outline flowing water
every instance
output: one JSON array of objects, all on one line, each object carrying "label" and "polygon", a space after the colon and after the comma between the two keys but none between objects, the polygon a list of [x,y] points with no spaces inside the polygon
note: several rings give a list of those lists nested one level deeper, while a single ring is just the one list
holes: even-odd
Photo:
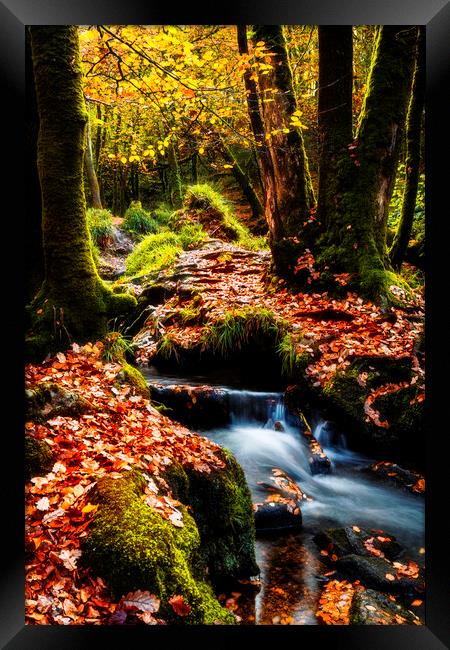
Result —
[{"label": "flowing water", "polygon": [[[312,538],[318,531],[331,527],[351,525],[380,530],[395,536],[400,543],[406,547],[408,556],[415,559],[424,543],[424,505],[422,500],[398,489],[389,487],[375,480],[363,471],[373,460],[347,448],[345,436],[318,415],[313,423],[313,433],[332,463],[331,473],[324,475],[311,475],[309,468],[307,447],[299,431],[298,422],[285,410],[282,393],[241,390],[226,387],[231,423],[224,428],[206,431],[202,434],[233,452],[245,472],[254,502],[260,502],[268,495],[260,483],[268,483],[273,469],[278,467],[292,478],[312,500],[302,504],[303,528],[300,533],[281,536],[277,539],[258,539],[256,547],[258,564],[261,570],[261,590],[253,599],[244,594],[237,599],[238,611],[243,623],[270,624],[285,620],[298,624],[316,624],[315,610],[322,584],[321,575],[329,569],[322,563]],[[281,423],[283,430],[274,430],[275,422]]]}]

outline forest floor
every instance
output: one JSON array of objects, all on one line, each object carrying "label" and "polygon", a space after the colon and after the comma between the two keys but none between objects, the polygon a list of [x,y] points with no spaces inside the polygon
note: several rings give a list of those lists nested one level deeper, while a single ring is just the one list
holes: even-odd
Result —
[{"label": "forest floor", "polygon": [[[87,399],[91,405],[89,411],[77,416],[58,415],[41,422],[29,420],[26,425],[27,435],[47,443],[51,449],[54,461],[49,472],[32,478],[26,485],[26,521],[27,543],[26,610],[27,622],[33,624],[103,624],[128,621],[143,624],[165,623],[152,615],[158,610],[147,606],[152,594],[135,592],[114,600],[103,580],[83,566],[80,547],[94,519],[97,507],[90,499],[92,489],[102,476],[117,477],[133,467],[142,468],[151,475],[143,499],[176,527],[183,524],[177,500],[160,492],[158,482],[159,470],[176,459],[207,474],[219,461],[215,455],[216,445],[160,414],[147,398],[131,385],[117,382],[122,364],[103,360],[103,343],[95,342],[81,347],[76,344],[39,364],[26,367],[27,389],[32,390],[46,383],[59,385]],[[137,361],[144,365],[152,361],[162,336],[168,337],[177,345],[187,348],[199,341],[206,326],[220,319],[226,311],[260,308],[269,310],[289,324],[297,354],[312,353],[305,373],[312,387],[322,387],[340,370],[347,368],[354,357],[405,358],[411,360],[412,374],[409,384],[418,384],[417,401],[424,400],[424,373],[415,351],[415,344],[422,328],[424,305],[420,295],[411,298],[398,294],[405,301],[405,308],[391,308],[389,313],[351,292],[338,299],[326,293],[290,292],[282,285],[268,286],[269,252],[253,252],[219,240],[210,240],[201,248],[181,253],[174,267],[161,272],[156,282],[171,291],[153,310],[150,318],[135,340]],[[321,622],[329,624],[348,624],[350,602],[362,590],[361,583],[332,580],[324,590],[317,615]],[[405,388],[402,382],[379,385],[368,393],[364,408],[367,420],[382,428],[389,426],[372,406],[377,396]],[[417,564],[391,563],[392,569],[387,578],[392,581],[419,577]],[[183,314],[191,304],[193,295],[200,295],[200,303],[196,303],[198,322],[183,322]],[[306,254],[298,263],[315,279],[314,259]],[[183,603],[174,599],[173,611],[183,617]],[[390,623],[420,622],[416,619],[407,621],[398,613],[398,620],[388,619]],[[134,285],[135,294],[142,294],[146,288],[140,283]],[[343,274],[337,278],[344,288],[348,278]],[[367,610],[382,611],[371,600]],[[232,597],[225,605],[233,611],[235,604]],[[359,381],[365,382],[362,372]]]}]

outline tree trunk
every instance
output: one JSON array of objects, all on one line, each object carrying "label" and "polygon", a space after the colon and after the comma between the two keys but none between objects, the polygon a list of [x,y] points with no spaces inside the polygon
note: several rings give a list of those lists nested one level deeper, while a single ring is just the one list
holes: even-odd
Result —
[{"label": "tree trunk", "polygon": [[168,150],[168,160],[167,181],[169,193],[170,203],[173,208],[177,209],[181,207],[183,198],[181,177],[176,149],[174,144],[171,140]]},{"label": "tree trunk", "polygon": [[[255,225],[261,230],[261,227],[266,225],[263,219],[263,206],[250,180],[247,175],[240,166],[230,147],[226,144],[225,140],[222,140],[223,154],[225,160],[233,165],[232,173],[242,192],[250,205],[252,212],[252,218]],[[266,227],[264,232],[267,232]]]},{"label": "tree trunk", "polygon": [[86,134],[86,147],[84,160],[86,173],[90,192],[91,203],[91,207],[98,209],[102,209],[102,205],[98,181],[94,161],[92,146],[91,130],[90,123],[89,114],[88,112]]},{"label": "tree trunk", "polygon": [[368,88],[363,104],[355,142],[351,146],[348,153],[351,164],[347,164],[345,176],[336,194],[333,208],[330,203],[327,219],[326,245],[319,258],[320,262],[337,270],[352,273],[354,286],[370,297],[390,296],[389,286],[396,279],[389,272],[386,250],[386,227],[387,209],[397,162],[399,137],[404,124],[411,85],[417,27],[380,26],[377,31],[376,39],[368,81]]},{"label": "tree trunk", "polygon": [[319,44],[319,81],[318,114],[319,172],[319,185],[317,217],[324,229],[328,227],[336,206],[335,202],[339,195],[338,189],[344,174],[348,173],[351,162],[348,153],[348,147],[353,142],[352,119],[353,43],[351,26],[318,26]]},{"label": "tree trunk", "polygon": [[407,247],[410,240],[415,208],[419,176],[420,156],[421,124],[425,98],[425,29],[422,25],[419,29],[417,58],[414,76],[412,93],[408,111],[406,139],[407,146],[406,163],[406,178],[402,204],[402,210],[400,220],[390,253],[390,257],[393,268],[399,271],[406,254]]},{"label": "tree trunk", "polygon": [[267,74],[258,73],[258,80],[263,120],[274,170],[276,198],[277,207],[283,224],[284,236],[301,238],[304,223],[308,221],[311,209],[314,205],[314,196],[311,184],[307,159],[301,130],[292,125],[290,121],[297,108],[293,87],[292,73],[289,64],[281,25],[271,26],[254,25],[254,43],[264,41],[266,50],[271,54],[271,71],[263,70]]},{"label": "tree trunk", "polygon": [[[247,97],[247,104],[250,122],[256,145],[258,163],[261,175],[264,192],[264,216],[269,229],[269,242],[272,247],[284,237],[284,231],[280,213],[277,204],[275,174],[271,153],[267,145],[266,134],[261,115],[259,104],[257,86],[248,67],[244,72],[243,78]],[[237,25],[237,33],[239,53],[245,55],[249,55],[246,25]]]},{"label": "tree trunk", "polygon": [[38,143],[38,167],[42,194],[43,216],[43,239],[45,262],[45,279],[41,289],[31,308],[32,326],[28,336],[28,354],[33,357],[51,349],[64,347],[73,340],[83,341],[102,336],[106,332],[108,318],[128,310],[136,302],[131,296],[115,296],[98,276],[92,256],[86,219],[83,183],[83,160],[85,144],[85,129],[87,117],[83,94],[77,26],[32,26],[31,30],[33,63],[40,124]]},{"label": "tree trunk", "polygon": [[37,143],[39,128],[39,119],[37,107],[31,52],[31,40],[28,28],[26,34],[26,94],[25,135],[25,177],[27,190],[26,195],[26,206],[25,217],[26,221],[25,236],[25,258],[27,262],[25,296],[27,304],[33,299],[40,287],[44,278],[44,258],[42,236],[42,214],[41,191],[37,166]]}]

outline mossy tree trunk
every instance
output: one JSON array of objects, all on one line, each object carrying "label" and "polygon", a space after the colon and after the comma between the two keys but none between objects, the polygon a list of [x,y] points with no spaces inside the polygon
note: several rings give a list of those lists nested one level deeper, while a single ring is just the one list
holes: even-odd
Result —
[{"label": "mossy tree trunk", "polygon": [[309,217],[310,210],[314,205],[314,196],[309,173],[308,162],[301,130],[293,126],[290,121],[297,108],[293,87],[292,75],[288,60],[284,36],[281,25],[253,25],[253,40],[255,45],[260,41],[265,42],[265,48],[271,55],[271,69],[258,74],[258,84],[263,121],[274,168],[276,201],[283,225],[284,236],[301,236],[302,225]]},{"label": "mossy tree trunk", "polygon": [[136,303],[132,296],[115,296],[98,276],[93,259],[86,219],[83,179],[83,163],[87,115],[83,95],[77,26],[32,26],[31,30],[33,63],[40,124],[38,143],[38,166],[42,197],[43,214],[42,221],[45,264],[45,280],[37,297],[31,306],[31,331],[28,336],[28,351],[31,356],[40,354],[44,351],[66,345],[73,340],[83,341],[102,336],[106,332],[108,319],[127,310]]},{"label": "mossy tree trunk", "polygon": [[336,202],[339,198],[339,186],[344,176],[349,173],[351,162],[348,147],[353,143],[352,114],[353,46],[352,26],[318,26],[319,48],[319,84],[318,107],[319,183],[317,217],[325,230],[336,207]]},{"label": "mossy tree trunk", "polygon": [[399,271],[405,256],[411,234],[418,188],[420,161],[421,133],[421,127],[425,96],[425,29],[422,25],[419,29],[417,58],[412,91],[408,112],[406,138],[407,151],[406,158],[406,182],[403,196],[401,217],[390,252],[390,257],[393,268]]},{"label": "mossy tree trunk", "polygon": [[[290,118],[297,109],[293,88],[292,76],[288,61],[284,38],[281,26],[254,26],[254,42],[264,41],[267,50],[271,55],[272,69],[264,74],[258,74],[258,87],[249,68],[243,73],[250,121],[255,140],[264,193],[264,215],[269,231],[269,240],[275,272],[282,277],[291,277],[297,257],[307,244],[302,229],[309,217],[309,213],[314,204],[314,199],[302,134],[290,123]],[[238,26],[238,42],[240,54],[249,54],[248,48],[246,26]]]},{"label": "mossy tree trunk", "polygon": [[98,209],[102,209],[102,203],[101,201],[99,185],[95,168],[91,132],[91,128],[89,116],[87,112],[88,119],[87,120],[86,136],[85,165],[86,175],[90,192],[91,207]]},{"label": "mossy tree trunk", "polygon": [[389,297],[389,285],[394,281],[388,260],[386,242],[386,228],[387,210],[398,159],[398,143],[405,121],[412,79],[417,28],[413,26],[382,26],[377,29],[367,90],[361,113],[355,140],[348,153],[351,163],[346,170],[345,177],[336,194],[336,200],[329,204],[328,226],[319,261],[337,270],[352,273],[354,284],[362,293],[373,298]]},{"label": "mossy tree trunk", "polygon": [[28,28],[26,34],[26,49],[25,53],[26,75],[25,144],[25,177],[27,190],[26,195],[26,210],[25,215],[26,221],[25,258],[27,262],[25,296],[27,302],[31,301],[39,289],[44,278],[44,260],[42,236],[42,214],[41,191],[37,166],[37,143],[39,128],[39,120],[34,80],[31,50],[31,38]]}]

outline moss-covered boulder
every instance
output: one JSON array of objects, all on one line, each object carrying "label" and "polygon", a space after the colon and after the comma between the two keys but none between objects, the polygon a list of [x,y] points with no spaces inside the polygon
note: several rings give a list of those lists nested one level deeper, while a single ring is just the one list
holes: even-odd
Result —
[{"label": "moss-covered boulder", "polygon": [[31,436],[25,436],[24,455],[24,468],[25,480],[29,480],[35,476],[41,476],[49,471],[54,463],[54,459],[52,451],[49,445],[44,441],[36,439]]},{"label": "moss-covered boulder", "polygon": [[70,390],[54,382],[42,382],[31,389],[25,390],[25,413],[28,420],[39,422],[43,422],[58,416],[63,416],[76,418],[85,413],[90,413],[93,409],[92,404],[76,392]]},{"label": "moss-covered boulder", "polygon": [[259,571],[255,557],[255,531],[253,509],[250,492],[242,469],[231,453],[223,449],[220,453],[225,463],[225,468],[214,469],[209,473],[201,472],[191,468],[185,468],[178,464],[173,464],[167,468],[164,477],[179,500],[192,507],[192,514],[200,531],[202,556],[209,569],[209,574],[214,583],[219,583],[227,580],[258,575]]},{"label": "moss-covered boulder", "polygon": [[183,518],[183,527],[177,527],[145,503],[141,497],[145,487],[145,479],[142,474],[133,472],[121,479],[104,478],[99,481],[92,499],[99,506],[89,533],[82,546],[83,560],[97,574],[103,578],[117,597],[136,589],[149,590],[161,599],[160,615],[169,622],[182,622],[175,614],[168,601],[171,597],[181,595],[191,610],[184,622],[192,624],[234,623],[235,619],[229,611],[221,607],[206,579],[206,568],[202,559],[200,535],[194,520],[185,507],[180,507]]},{"label": "moss-covered boulder", "polygon": [[360,448],[365,448],[371,451],[401,451],[408,454],[413,458],[419,457],[424,428],[424,412],[423,403],[415,400],[419,391],[418,383],[399,388],[398,390],[377,396],[370,405],[373,410],[379,413],[379,421],[388,424],[383,426],[378,425],[368,417],[365,408],[365,403],[371,391],[384,385],[410,382],[412,378],[411,358],[368,358],[355,358],[346,370],[337,372],[323,389],[322,396],[327,407],[333,416],[344,425],[353,445]]},{"label": "moss-covered boulder", "polygon": [[120,384],[127,384],[131,386],[135,394],[141,395],[145,398],[150,398],[150,391],[144,376],[139,369],[128,363],[124,362],[121,369],[116,376],[117,382]]}]

